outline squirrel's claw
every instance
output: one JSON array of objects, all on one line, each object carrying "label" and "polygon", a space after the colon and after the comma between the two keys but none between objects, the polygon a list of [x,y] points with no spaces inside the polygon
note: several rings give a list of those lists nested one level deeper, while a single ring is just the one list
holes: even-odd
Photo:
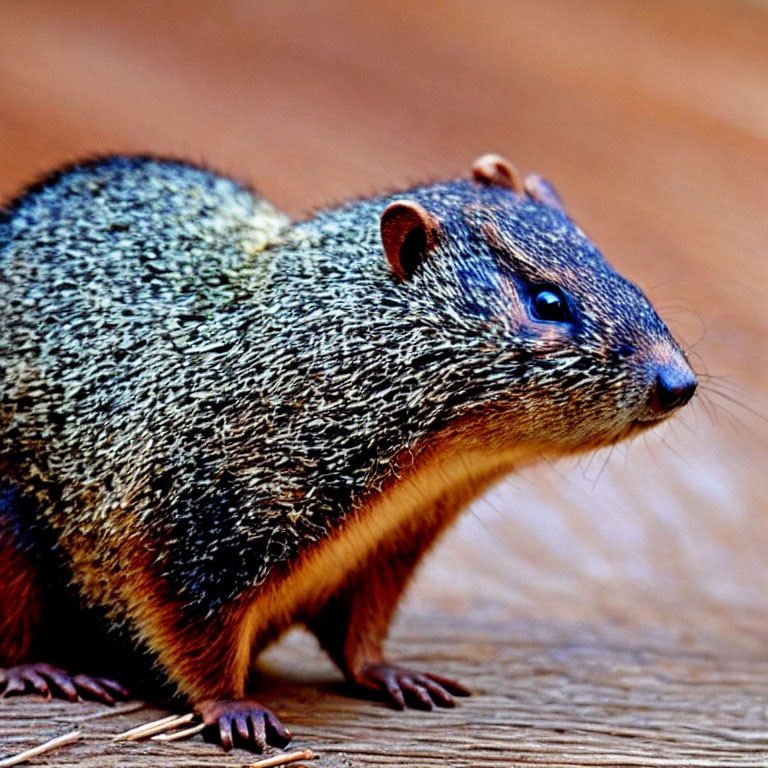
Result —
[{"label": "squirrel's claw", "polygon": [[128,698],[129,692],[117,682],[104,678],[99,678],[81,674],[74,677],[64,670],[43,662],[18,665],[0,672],[0,685],[3,697],[24,693],[29,690],[35,691],[49,699],[56,695],[76,702],[82,694],[87,698],[109,704],[113,704],[116,698]]},{"label": "squirrel's claw", "polygon": [[97,678],[81,674],[74,677],[73,682],[79,692],[85,692],[91,697],[109,704],[114,703],[116,699],[120,699],[127,698],[130,694],[122,685],[115,681],[105,678]]},{"label": "squirrel's claw", "polygon": [[427,673],[419,673],[384,663],[367,664],[355,677],[355,682],[369,688],[375,688],[385,693],[398,709],[404,709],[409,705],[417,709],[432,710],[435,705],[439,707],[452,707],[456,705],[453,696],[467,696],[471,693],[460,684],[450,679]]},{"label": "squirrel's claw", "polygon": [[234,699],[236,700],[205,701],[198,704],[197,708],[207,728],[206,735],[218,739],[224,749],[228,751],[233,748],[236,738],[239,745],[255,751],[263,751],[269,745],[283,747],[291,740],[292,735],[282,724],[279,719],[273,712],[256,701],[249,699]]}]

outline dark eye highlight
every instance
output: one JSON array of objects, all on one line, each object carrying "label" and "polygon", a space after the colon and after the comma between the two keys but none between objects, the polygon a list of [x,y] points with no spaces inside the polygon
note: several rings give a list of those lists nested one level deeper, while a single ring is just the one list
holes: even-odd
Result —
[{"label": "dark eye highlight", "polygon": [[532,289],[531,311],[534,317],[539,320],[547,322],[567,322],[571,319],[567,303],[561,292],[554,286],[537,287]]}]

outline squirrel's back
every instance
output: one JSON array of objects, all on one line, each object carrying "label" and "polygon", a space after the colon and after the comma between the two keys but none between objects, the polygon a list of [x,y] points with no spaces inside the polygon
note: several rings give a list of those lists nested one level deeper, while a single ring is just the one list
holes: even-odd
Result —
[{"label": "squirrel's back", "polygon": [[211,297],[227,285],[228,277],[239,271],[286,227],[288,220],[263,199],[236,182],[184,163],[145,157],[112,157],[66,167],[30,187],[0,214],[0,264],[4,272],[0,288],[7,300],[24,302],[24,317],[39,311],[38,317],[77,319],[92,312],[96,318],[112,311],[133,313],[148,321],[154,314],[164,319],[175,303]]},{"label": "squirrel's back", "polygon": [[[40,502],[42,512],[66,535],[78,535],[84,559],[97,557],[94,536],[104,544],[105,530],[116,530],[120,524],[114,507],[140,500],[136,510],[148,507],[146,484],[161,485],[164,460],[175,465],[193,446],[183,446],[185,413],[198,412],[187,420],[189,431],[205,428],[206,416],[196,405],[195,380],[185,370],[185,356],[201,356],[226,343],[212,322],[220,305],[229,300],[237,278],[263,270],[263,251],[287,225],[288,219],[242,185],[186,163],[143,157],[111,157],[64,168],[29,188],[0,214],[0,322],[0,470]],[[155,441],[163,446],[158,457],[149,447]],[[116,520],[110,523],[106,509],[111,508]]]}]

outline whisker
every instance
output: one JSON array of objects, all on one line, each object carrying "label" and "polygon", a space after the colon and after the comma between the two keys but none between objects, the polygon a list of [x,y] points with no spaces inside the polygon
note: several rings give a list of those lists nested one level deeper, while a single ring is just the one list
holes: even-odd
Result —
[{"label": "whisker", "polygon": [[691,357],[694,357],[698,360],[700,368],[694,370],[697,376],[705,375],[709,376],[708,366],[704,357],[698,351],[690,348],[687,352]]},{"label": "whisker", "polygon": [[586,457],[586,465],[583,467],[582,474],[583,479],[588,482],[590,481],[589,473],[595,460],[595,458],[599,452],[592,450]]},{"label": "whisker", "polygon": [[762,421],[768,424],[768,416],[763,414],[727,393],[714,388],[706,390],[708,394],[718,396],[735,405],[741,408]]},{"label": "whisker", "polygon": [[592,485],[593,492],[596,488],[600,479],[602,476],[613,454],[616,444],[612,444],[606,454],[606,456],[598,473]]},{"label": "whisker", "polygon": [[718,393],[713,390],[703,390],[696,399],[702,408],[705,408],[707,413],[713,413],[719,426],[719,421],[718,416],[722,415],[732,429],[736,432],[740,434],[746,431],[756,437],[756,431],[742,419],[722,404],[716,402],[711,395],[723,393]]},{"label": "whisker", "polygon": [[[654,285],[649,287],[648,293],[654,293],[661,288],[674,283],[680,283],[679,278],[672,277],[662,281]],[[658,301],[653,303],[658,304]]]},{"label": "whisker", "polygon": [[700,391],[699,393],[693,402],[698,404],[709,420],[710,426],[714,427],[717,426],[717,414],[708,398],[705,396],[705,392]]},{"label": "whisker", "polygon": [[713,375],[705,373],[696,373],[697,377],[711,385],[723,388],[733,392],[742,394],[746,397],[756,400],[757,399],[751,392],[728,376],[720,375]]},{"label": "whisker", "polygon": [[[665,447],[668,450],[673,454],[690,469],[693,469],[693,466],[686,456],[682,454],[667,441],[666,434],[657,433],[656,437]],[[671,431],[673,424],[669,424],[668,427]]]},{"label": "whisker", "polygon": [[739,434],[748,433],[753,437],[757,437],[758,434],[754,427],[727,408],[722,403],[718,403],[712,400],[711,405],[715,412],[721,414],[733,430]]},{"label": "whisker", "polygon": [[[678,426],[683,428],[687,430],[691,434],[695,435],[696,433],[694,429],[683,419],[676,419],[672,426]],[[692,412],[696,413],[694,409]],[[698,425],[698,419],[697,421],[697,427]]]}]

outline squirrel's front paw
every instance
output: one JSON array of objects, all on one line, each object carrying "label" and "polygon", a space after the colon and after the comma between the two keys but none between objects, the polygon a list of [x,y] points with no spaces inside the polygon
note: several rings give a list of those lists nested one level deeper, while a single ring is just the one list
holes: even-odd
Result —
[{"label": "squirrel's front paw", "polygon": [[80,674],[73,676],[69,673],[52,665],[42,662],[19,665],[0,671],[0,690],[2,697],[24,693],[31,689],[51,699],[55,695],[77,702],[80,696],[112,705],[116,699],[126,698],[130,695],[122,685],[110,679]]},{"label": "squirrel's front paw", "polygon": [[219,740],[223,748],[228,751],[232,748],[235,739],[240,746],[261,752],[269,745],[283,747],[291,740],[292,735],[282,724],[279,719],[273,712],[253,699],[232,699],[228,700],[209,700],[198,703],[196,707],[208,729],[206,735]]},{"label": "squirrel's front paw", "polygon": [[440,707],[452,707],[456,705],[453,696],[467,696],[471,693],[460,684],[450,679],[426,673],[420,673],[383,663],[365,664],[354,677],[355,682],[368,688],[374,688],[384,693],[400,710],[409,705],[414,708],[430,710],[436,705]]}]

